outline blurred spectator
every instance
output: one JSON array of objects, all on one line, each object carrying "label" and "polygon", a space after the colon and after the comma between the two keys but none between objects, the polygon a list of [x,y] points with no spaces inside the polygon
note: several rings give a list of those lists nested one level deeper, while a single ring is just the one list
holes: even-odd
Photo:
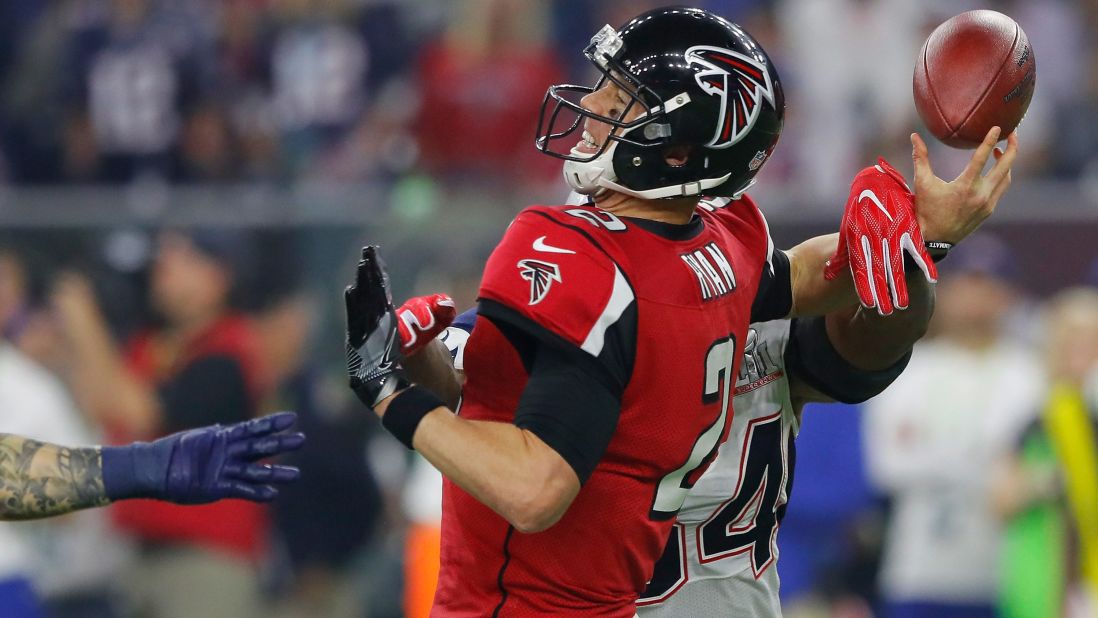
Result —
[{"label": "blurred spectator", "polygon": [[977,234],[955,249],[942,266],[935,319],[936,338],[917,347],[906,372],[884,393],[870,402],[866,411],[865,449],[870,479],[893,500],[879,583],[887,617],[994,617],[1000,528],[988,500],[994,463],[1010,448],[1010,439],[1033,411],[1041,387],[1034,353],[1004,335],[1003,320],[1016,295],[1010,282],[1017,272],[1009,249],[992,236]]},{"label": "blurred spectator", "polygon": [[58,157],[59,129],[63,115],[57,100],[63,72],[57,70],[63,32],[61,15],[64,10],[62,3],[44,3],[33,0],[19,0],[3,3],[0,25],[3,50],[0,54],[2,88],[0,98],[0,163],[3,180],[13,182],[55,182],[59,181],[60,163]]},{"label": "blurred spectator", "polygon": [[1037,417],[1016,438],[1014,451],[1004,456],[992,496],[996,511],[1005,520],[1000,615],[1004,618],[1094,617],[1098,604],[1098,400],[1098,292],[1091,288],[1077,288],[1064,291],[1052,298],[1046,308],[1045,361],[1051,390]]},{"label": "blurred spectator", "polygon": [[354,569],[373,537],[382,508],[380,490],[366,462],[367,435],[374,422],[357,408],[338,405],[325,395],[321,372],[306,358],[306,346],[317,304],[302,297],[290,297],[257,318],[261,344],[274,380],[280,385],[271,405],[280,409],[291,409],[298,413],[298,427],[309,436],[308,444],[284,462],[300,467],[307,482],[287,487],[273,507],[276,536],[283,546],[290,565],[289,590],[275,615],[287,617],[342,618],[361,614],[363,595],[355,580]]},{"label": "blurred spectator", "polygon": [[359,119],[364,103],[365,76],[369,65],[368,53],[363,40],[346,22],[352,15],[348,1],[322,2],[315,0],[282,0],[275,3],[278,25],[270,51],[270,72],[273,116],[281,134],[283,151],[292,170],[300,172],[315,164],[314,158],[324,148],[335,144]]},{"label": "blurred spectator", "polygon": [[771,51],[788,93],[787,127],[782,138],[793,143],[797,176],[809,192],[839,200],[857,169],[882,154],[895,159],[894,152],[882,150],[885,146],[900,147],[900,152],[907,153],[907,135],[912,130],[915,118],[911,91],[911,67],[923,35],[924,4],[898,0],[782,0],[776,4],[781,43]]},{"label": "blurred spectator", "polygon": [[[219,157],[231,160],[233,180],[273,180],[280,170],[276,122],[269,95],[269,36],[265,29],[266,15],[258,3],[251,0],[230,0],[220,3],[218,35],[214,45],[214,83],[217,90],[203,106],[220,125],[214,141],[229,139]],[[194,145],[217,157],[216,147],[207,142]],[[183,180],[195,180],[184,175]]]},{"label": "blurred spectator", "polygon": [[40,256],[34,256],[28,249],[34,242],[16,242],[0,238],[0,340],[6,340],[28,358],[52,373],[59,374],[65,371],[66,364],[63,347],[55,321],[47,310],[40,306],[39,292],[46,267]]},{"label": "blurred spectator", "polygon": [[26,301],[27,278],[23,266],[17,256],[9,250],[0,246],[0,338],[10,341],[16,338],[26,320],[28,309]]},{"label": "blurred spectator", "polygon": [[[1014,0],[1000,9],[1013,17],[1024,30],[1040,63],[1039,82],[1029,109],[1018,131],[1026,143],[1017,168],[1019,176],[1046,173],[1060,175],[1075,167],[1071,173],[1078,174],[1078,166],[1085,166],[1088,156],[1076,149],[1081,145],[1068,134],[1057,136],[1058,123],[1066,130],[1072,123],[1071,119],[1057,119],[1057,110],[1072,109],[1084,101],[1093,101],[1093,95],[1087,92],[1090,86],[1086,69],[1093,65],[1086,52],[1088,27],[1079,3],[1071,0],[1043,0],[1037,3]],[[1068,152],[1063,152],[1063,146],[1069,146]]]},{"label": "blurred spectator", "polygon": [[235,139],[231,132],[230,121],[225,112],[219,105],[205,105],[195,111],[188,120],[182,135],[179,166],[177,172],[180,179],[193,182],[214,182],[234,180],[239,177],[239,169],[240,153],[235,151]]},{"label": "blurred spectator", "polygon": [[[626,17],[661,3],[656,0],[561,0],[539,3],[499,0],[399,2],[395,0],[243,0],[171,2],[164,0],[73,0],[48,4],[13,0],[0,9],[5,36],[0,47],[0,75],[7,75],[0,110],[0,175],[15,182],[100,181],[122,182],[146,175],[183,182],[304,179],[350,182],[400,176],[419,158],[425,171],[463,179],[495,180],[500,170],[535,167],[551,177],[558,169],[552,160],[537,156],[529,146],[544,88],[566,72],[581,84],[591,78],[589,65],[576,52],[604,22],[619,26]],[[910,67],[923,39],[940,21],[964,9],[986,7],[973,1],[915,3],[891,0],[698,0],[702,4],[745,26],[763,43],[780,69],[790,102],[783,145],[762,183],[834,208],[852,172],[879,153],[898,161],[907,157],[906,133],[919,125],[911,104]],[[1083,0],[1001,1],[989,5],[1019,20],[1042,61],[1040,84],[1025,123],[1020,171],[1074,179],[1094,173],[1094,95],[1098,50],[1084,34],[1093,30],[1095,10]],[[930,143],[942,170],[960,169],[968,155]]]},{"label": "blurred spectator", "polygon": [[[88,283],[75,274],[61,277],[53,298],[71,348],[74,390],[85,409],[106,426],[116,443],[149,439],[175,431],[213,423],[230,423],[254,417],[267,383],[252,325],[228,306],[234,280],[247,256],[243,237],[228,231],[197,230],[163,233],[151,276],[151,300],[163,322],[134,336],[123,353],[114,346]],[[262,506],[239,500],[186,508],[155,501],[133,501],[111,507],[118,526],[141,543],[141,557],[132,573],[123,581],[138,610],[157,617],[196,616],[255,616],[259,610],[258,584],[255,560],[262,554],[266,530],[266,512]]]},{"label": "blurred spectator", "polygon": [[346,2],[321,2],[314,0],[283,0],[281,18],[286,21],[275,38],[271,58],[274,101],[281,127],[288,132],[311,127],[323,129],[345,127],[353,122],[361,109],[368,58],[363,39],[338,19],[338,10],[346,8]]},{"label": "blurred spectator", "polygon": [[[349,1],[281,0],[272,4],[267,63],[271,95],[267,120],[278,133],[281,160],[291,174],[299,178],[356,181],[372,178],[380,172],[404,171],[415,157],[406,130],[415,96],[407,86],[409,69],[414,55],[404,21],[405,10],[391,0],[382,0],[363,4]],[[244,125],[256,125],[253,120],[240,113],[236,114]]]},{"label": "blurred spectator", "polygon": [[[26,524],[0,523],[0,606],[4,615],[30,618],[47,615],[62,618],[88,612],[101,616],[114,616],[115,612],[111,589],[126,548],[119,545],[117,535],[111,534],[105,512],[87,511],[56,520]],[[21,351],[17,345],[38,312],[28,305],[27,275],[19,255],[0,246],[0,325],[4,334],[0,339],[0,432],[19,434],[36,440],[90,445],[96,441],[60,379]],[[0,453],[0,457],[15,457],[16,453]]]},{"label": "blurred spectator", "polygon": [[[305,467],[308,480],[280,498],[274,509],[279,538],[285,545],[291,569],[290,588],[280,615],[287,617],[341,618],[359,613],[367,598],[355,572],[374,540],[374,534],[382,512],[382,500],[376,480],[365,461],[371,420],[354,409],[324,410],[317,392],[321,388],[315,371],[304,371],[284,386],[287,400],[305,421],[301,426],[316,446],[287,460],[290,464]],[[395,596],[396,591],[386,589],[376,591],[387,597]]]},{"label": "blurred spectator", "polygon": [[185,14],[168,10],[150,0],[110,0],[108,11],[103,16],[90,11],[71,33],[67,53],[66,77],[70,80],[67,94],[72,111],[66,137],[69,171],[83,180],[124,182],[149,174],[167,179],[171,173],[173,148],[177,143],[184,119],[202,92],[209,62],[208,41],[202,39]]},{"label": "blurred spectator", "polygon": [[[1081,47],[1076,53],[1086,54],[1088,60],[1080,78],[1081,87],[1078,97],[1059,108],[1056,118],[1058,128],[1051,155],[1057,163],[1056,168],[1060,175],[1070,178],[1081,178],[1087,183],[1091,195],[1098,195],[1098,125],[1093,120],[1098,113],[1098,46],[1090,36],[1090,45]],[[1098,24],[1098,17],[1094,17],[1088,27],[1088,32],[1093,33]]]},{"label": "blurred spectator", "polygon": [[457,15],[444,35],[426,45],[419,58],[418,83],[422,102],[414,124],[424,167],[430,172],[451,177],[464,175],[496,182],[530,181],[560,173],[560,162],[537,152],[533,146],[540,104],[548,86],[561,81],[562,71],[555,51],[548,46],[548,4],[521,2],[517,0],[469,0],[454,6]]}]

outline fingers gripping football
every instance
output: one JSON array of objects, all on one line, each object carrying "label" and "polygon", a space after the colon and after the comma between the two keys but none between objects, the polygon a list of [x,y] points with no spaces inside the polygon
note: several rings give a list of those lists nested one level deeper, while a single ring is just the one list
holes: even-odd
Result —
[{"label": "fingers gripping football", "polygon": [[[974,232],[996,209],[1001,198],[1010,186],[1012,165],[1018,155],[1019,143],[1016,132],[1009,133],[1005,150],[995,147],[1000,135],[1000,129],[994,126],[988,133],[983,142],[974,152],[966,168],[953,180],[948,182],[936,176],[932,168],[927,147],[917,133],[911,135],[917,207],[921,228],[927,240],[956,244]],[[985,175],[982,171],[993,156],[995,162]]]},{"label": "fingers gripping football", "polygon": [[874,308],[882,315],[889,315],[896,309],[907,309],[909,298],[905,276],[905,253],[930,281],[936,281],[937,271],[925,248],[914,205],[914,196],[899,173],[881,158],[876,165],[862,170],[853,182],[841,225],[839,247],[825,270],[826,277],[831,280],[849,266],[861,304],[869,308]]}]

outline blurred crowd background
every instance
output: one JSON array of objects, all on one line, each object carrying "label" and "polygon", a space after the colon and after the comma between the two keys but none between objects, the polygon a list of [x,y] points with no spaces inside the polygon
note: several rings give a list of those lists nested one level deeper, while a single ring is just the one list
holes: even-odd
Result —
[{"label": "blurred crowd background", "polygon": [[[185,511],[148,502],[36,524],[0,524],[0,616],[419,616],[430,594],[431,534],[439,516],[435,480],[350,397],[344,382],[340,296],[362,243],[381,243],[398,297],[446,290],[465,308],[473,305],[481,266],[513,214],[530,203],[559,203],[565,195],[557,160],[537,154],[532,145],[539,106],[549,83],[594,81],[580,51],[594,32],[661,3],[644,0],[3,0],[0,14],[0,431],[74,444],[150,438],[177,429],[289,409],[299,411],[310,442],[295,458],[303,480],[268,510],[234,503]],[[1098,354],[1098,2],[1094,0],[962,1],[856,0],[710,0],[697,2],[745,26],[767,49],[783,80],[788,105],[786,132],[752,195],[763,205],[776,239],[783,247],[837,227],[851,177],[883,155],[911,176],[909,132],[921,129],[911,98],[911,70],[923,40],[935,24],[967,8],[995,8],[1017,18],[1031,40],[1039,66],[1036,97],[1019,132],[1022,150],[1011,191],[986,229],[945,261],[933,332],[896,386],[869,405],[809,407],[798,444],[797,483],[780,537],[782,588],[791,615],[863,617],[897,600],[997,605],[1009,616],[1089,615],[1078,591],[1098,585],[1098,461],[1094,447]],[[932,145],[931,160],[942,177],[956,176],[970,154]]]}]

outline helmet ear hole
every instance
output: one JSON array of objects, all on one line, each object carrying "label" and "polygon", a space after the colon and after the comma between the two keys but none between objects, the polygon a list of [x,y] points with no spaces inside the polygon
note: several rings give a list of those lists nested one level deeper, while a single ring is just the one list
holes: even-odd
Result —
[{"label": "helmet ear hole", "polygon": [[679,144],[666,147],[663,151],[663,158],[666,164],[672,167],[682,167],[687,164],[693,151],[693,147],[688,144]]}]

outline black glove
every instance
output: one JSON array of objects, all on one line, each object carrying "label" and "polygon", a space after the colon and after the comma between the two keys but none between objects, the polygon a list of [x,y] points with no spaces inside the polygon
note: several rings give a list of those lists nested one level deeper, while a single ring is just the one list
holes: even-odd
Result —
[{"label": "black glove", "polygon": [[363,248],[354,284],[345,289],[347,321],[347,351],[350,386],[361,401],[371,408],[390,395],[411,385],[398,363],[402,359],[396,319],[391,297],[388,278],[375,245]]}]

